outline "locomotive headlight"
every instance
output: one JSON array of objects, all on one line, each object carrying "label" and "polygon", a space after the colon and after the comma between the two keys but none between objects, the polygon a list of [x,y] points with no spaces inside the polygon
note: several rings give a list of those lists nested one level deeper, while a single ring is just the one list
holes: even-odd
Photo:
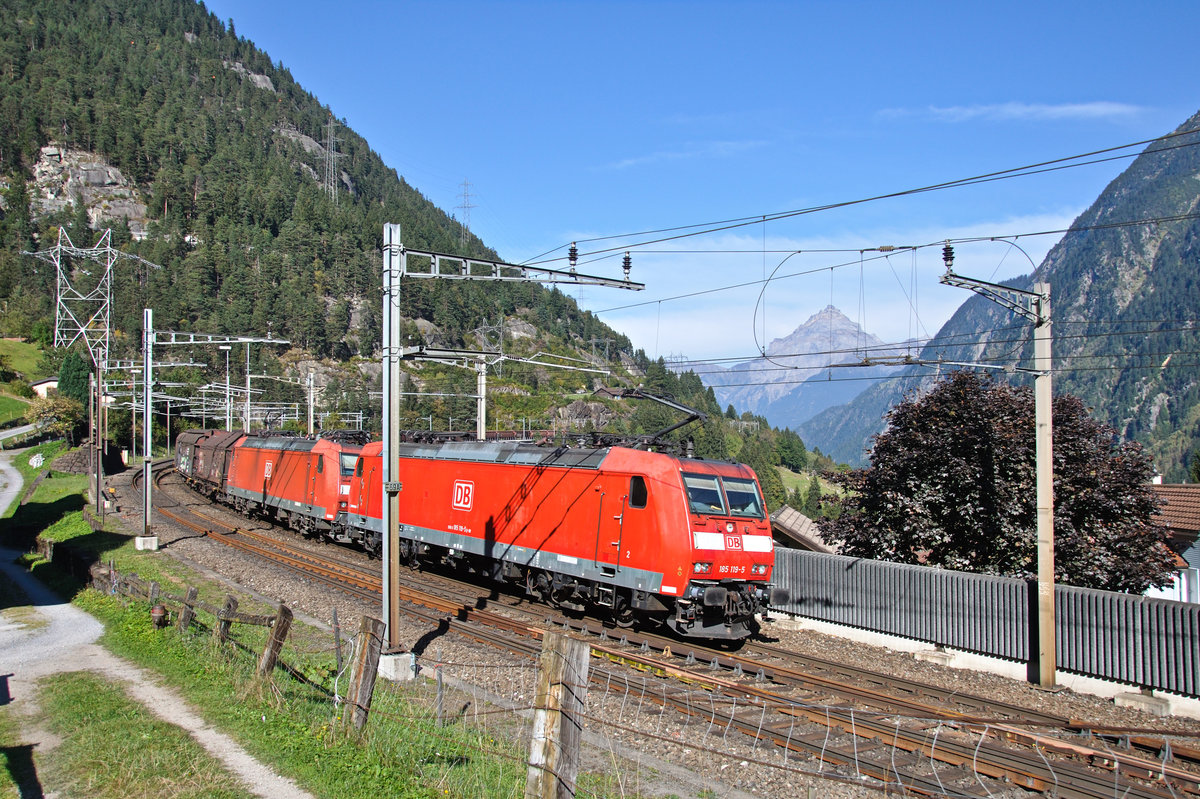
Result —
[{"label": "locomotive headlight", "polygon": [[710,572],[712,567],[712,563],[702,562],[697,562],[693,564],[693,573],[698,574],[706,574]]},{"label": "locomotive headlight", "polygon": [[727,533],[734,533],[735,529],[735,524],[732,522],[726,522],[725,528]]},{"label": "locomotive headlight", "polygon": [[751,573],[757,575],[765,575],[767,572],[767,568],[768,568],[766,564],[759,564],[757,563],[752,565],[751,569]]}]

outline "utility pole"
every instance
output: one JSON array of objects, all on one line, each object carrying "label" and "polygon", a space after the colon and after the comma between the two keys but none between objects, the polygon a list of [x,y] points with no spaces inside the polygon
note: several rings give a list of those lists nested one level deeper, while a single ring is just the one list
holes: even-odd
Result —
[{"label": "utility pole", "polygon": [[231,431],[232,427],[232,410],[230,390],[230,376],[229,355],[233,345],[220,345],[219,349],[224,351],[225,355],[225,386],[224,384],[226,419],[226,432]]},{"label": "utility pole", "polygon": [[[573,283],[577,285],[597,285],[636,290],[643,290],[645,285],[629,281],[630,261],[623,263],[624,280],[576,274],[573,262],[569,272],[431,252],[407,250],[402,244],[400,225],[384,224],[383,236],[382,323],[383,436],[382,447],[382,479],[385,496],[382,505],[382,553],[383,612],[388,648],[393,649],[399,645],[397,634],[399,623],[398,549],[399,497],[402,485],[399,479],[398,455],[399,447],[400,391],[392,386],[399,381],[399,362],[406,350],[401,341],[400,306],[402,278],[558,283]],[[483,425],[485,417],[482,412],[477,414],[477,425]]]},{"label": "utility pole", "polygon": [[315,379],[314,372],[310,371],[307,376],[307,397],[308,403],[307,426],[309,436],[315,435],[314,420]]},{"label": "utility pole", "polygon": [[[153,342],[154,338],[152,309],[144,309],[143,332],[143,445],[143,492],[143,537],[153,537],[151,518],[152,486],[151,471],[152,462],[151,453],[151,416],[152,412],[151,397],[153,381],[152,376]],[[157,538],[152,538],[153,542],[151,549],[157,549]]]},{"label": "utility pole", "polygon": [[1035,420],[1035,445],[1037,556],[1037,616],[1039,683],[1043,688],[1054,688],[1056,680],[1056,637],[1054,547],[1052,379],[1052,338],[1049,282],[1035,283],[1031,292],[960,276],[952,273],[953,249],[948,242],[942,250],[946,272],[939,281],[944,284],[969,289],[1034,322]]}]

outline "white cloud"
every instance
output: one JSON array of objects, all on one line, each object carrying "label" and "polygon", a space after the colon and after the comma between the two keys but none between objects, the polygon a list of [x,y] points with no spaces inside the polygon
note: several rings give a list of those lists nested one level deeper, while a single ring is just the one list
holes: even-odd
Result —
[{"label": "white cloud", "polygon": [[1094,120],[1126,118],[1140,114],[1145,110],[1141,107],[1123,103],[1101,101],[1085,103],[1047,104],[1011,102],[1006,103],[940,107],[932,106],[922,109],[884,109],[879,115],[887,118],[908,117],[922,117],[951,123],[966,122],[975,120],[996,121],[1025,121]]},{"label": "white cloud", "polygon": [[633,167],[673,161],[725,157],[764,146],[768,142],[761,140],[745,140],[741,141],[714,141],[688,144],[678,150],[657,152],[628,158],[605,165],[602,169],[613,170],[621,170]]}]

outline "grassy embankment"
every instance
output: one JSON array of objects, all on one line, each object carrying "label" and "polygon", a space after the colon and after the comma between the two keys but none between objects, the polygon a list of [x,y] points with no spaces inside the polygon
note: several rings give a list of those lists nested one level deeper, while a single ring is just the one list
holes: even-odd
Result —
[{"label": "grassy embankment", "polygon": [[[318,796],[343,798],[463,796],[518,797],[524,793],[525,768],[519,723],[504,713],[490,717],[482,727],[460,723],[437,727],[427,686],[378,683],[371,720],[361,736],[342,733],[331,696],[336,668],[330,634],[302,624],[294,625],[282,657],[311,683],[277,669],[269,682],[255,675],[256,656],[263,644],[264,628],[234,625],[235,647],[220,647],[203,631],[156,630],[150,623],[146,604],[85,589],[53,564],[26,555],[24,560],[36,575],[101,620],[107,628],[101,643],[116,654],[160,675],[162,681],[183,695],[207,722],[235,737],[249,752]],[[66,735],[52,756],[30,747],[11,708],[0,708],[0,745],[7,768],[0,768],[0,799],[19,795],[12,772],[33,767],[47,789],[78,795],[211,795],[194,788],[197,779],[236,784],[180,730],[157,721],[102,682],[72,674],[43,685],[41,698],[48,727],[61,726]],[[160,583],[166,591],[181,594],[187,585],[199,586],[202,599],[219,605],[227,589],[216,581],[204,579],[164,553],[136,552],[131,537],[119,529],[92,531],[82,514],[84,477],[54,475],[42,482],[28,504],[18,510],[6,528],[30,535],[36,528],[43,536]],[[150,740],[156,750],[154,766],[129,775],[122,768],[120,793],[103,794],[97,788],[115,779],[111,764],[122,760],[124,747]],[[591,794],[630,796],[608,775],[584,774],[580,788]],[[243,595],[240,610],[260,615],[275,609]],[[71,687],[75,701],[62,706],[48,699],[62,687]],[[87,727],[87,745],[66,744],[82,734]]]},{"label": "grassy embankment", "polygon": [[[41,354],[40,348],[36,345],[12,339],[0,339],[0,363],[9,374],[5,379],[15,374],[28,382],[40,378],[38,364]],[[6,383],[0,383],[0,429],[22,424],[28,405],[28,400],[12,393],[13,386]]]}]

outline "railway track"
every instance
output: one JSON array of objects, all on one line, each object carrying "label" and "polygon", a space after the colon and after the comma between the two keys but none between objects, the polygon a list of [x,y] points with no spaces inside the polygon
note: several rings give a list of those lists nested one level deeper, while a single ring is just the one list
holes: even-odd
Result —
[{"label": "railway track", "polygon": [[[949,691],[843,664],[806,658],[768,644],[753,643],[746,653],[732,653],[643,632],[622,631],[618,640],[597,620],[550,615],[544,623],[588,636],[594,657],[607,663],[592,666],[591,679],[702,721],[711,729],[735,730],[787,753],[813,757],[835,770],[827,776],[930,796],[991,797],[1015,787],[1069,799],[1109,797],[1160,799],[1200,796],[1200,750],[1141,731],[1100,730],[1064,718]],[[381,588],[378,570],[344,558],[313,554],[311,549],[243,528],[231,528],[199,510],[164,499],[155,510],[173,522],[349,594],[378,602]],[[401,580],[401,596],[414,616],[491,646],[526,657],[536,657],[544,626],[489,609],[473,585],[427,590],[428,573],[419,581]]]}]

